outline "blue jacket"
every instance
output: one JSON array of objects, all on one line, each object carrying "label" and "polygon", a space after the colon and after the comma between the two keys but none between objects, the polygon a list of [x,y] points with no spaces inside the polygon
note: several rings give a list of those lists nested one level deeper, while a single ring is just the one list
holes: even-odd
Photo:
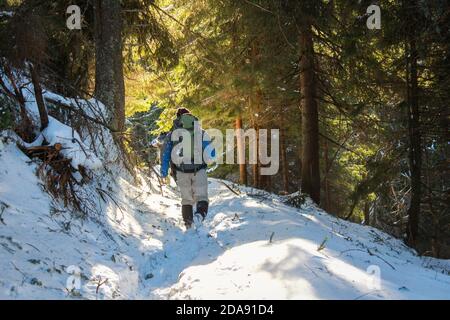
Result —
[{"label": "blue jacket", "polygon": [[[172,150],[174,145],[174,144],[171,139],[171,134],[168,134],[166,138],[166,142],[164,144],[162,148],[161,163],[161,177],[165,178],[166,177],[168,176],[168,172],[170,167]],[[202,141],[202,150],[204,151],[211,143],[211,141]],[[215,149],[212,149],[210,156],[209,154],[211,160],[215,160],[216,154]]]}]

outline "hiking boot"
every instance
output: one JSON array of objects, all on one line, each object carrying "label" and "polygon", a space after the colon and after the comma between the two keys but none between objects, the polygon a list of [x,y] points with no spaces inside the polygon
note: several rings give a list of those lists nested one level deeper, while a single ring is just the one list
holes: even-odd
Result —
[{"label": "hiking boot", "polygon": [[197,204],[197,208],[196,213],[200,213],[203,218],[203,220],[205,219],[208,213],[209,205],[210,204],[206,201],[199,201]]},{"label": "hiking boot", "polygon": [[209,206],[208,202],[204,201],[201,201],[197,203],[197,211],[194,216],[194,223],[196,227],[200,227],[205,219],[207,215]]},{"label": "hiking boot", "polygon": [[182,208],[182,214],[185,225],[188,230],[190,227],[191,229],[194,218],[193,217],[193,206],[191,205],[183,205]]},{"label": "hiking boot", "polygon": [[203,222],[205,219],[205,217],[200,213],[195,213],[194,218],[194,224],[197,228],[201,226],[202,226]]}]

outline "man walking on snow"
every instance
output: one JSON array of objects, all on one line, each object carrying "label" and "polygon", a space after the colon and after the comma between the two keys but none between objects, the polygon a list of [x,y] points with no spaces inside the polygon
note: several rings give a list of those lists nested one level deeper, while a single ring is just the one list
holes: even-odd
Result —
[{"label": "man walking on snow", "polygon": [[161,165],[161,177],[166,178],[170,168],[180,190],[182,201],[182,216],[187,229],[191,229],[193,222],[197,225],[202,224],[208,213],[209,201],[208,196],[207,165],[212,161],[215,156],[215,150],[209,146],[211,142],[205,131],[200,128],[199,120],[188,110],[184,108],[179,108],[171,130],[165,137],[162,148]]}]

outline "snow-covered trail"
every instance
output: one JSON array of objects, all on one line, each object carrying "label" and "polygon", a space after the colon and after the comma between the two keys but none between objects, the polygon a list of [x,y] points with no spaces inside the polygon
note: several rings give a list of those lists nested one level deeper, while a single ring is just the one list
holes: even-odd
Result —
[{"label": "snow-covered trail", "polygon": [[210,182],[211,204],[211,213],[205,224],[210,236],[195,233],[179,234],[165,248],[166,259],[161,264],[163,277],[156,277],[156,286],[151,289],[155,297],[173,299],[450,299],[450,277],[444,270],[448,271],[449,261],[419,258],[401,242],[375,229],[352,224],[332,217],[309,203],[301,210],[285,206],[275,197],[267,199],[245,195],[253,190],[243,188],[243,195],[238,197],[215,179]]},{"label": "snow-covered trail", "polygon": [[[156,183],[139,185],[129,181],[120,169],[111,168],[111,173],[100,173],[88,187],[93,189],[100,188],[115,200],[101,199],[95,191],[91,196],[100,214],[82,220],[72,217],[65,209],[58,206],[40,186],[42,182],[35,174],[38,166],[21,153],[14,144],[0,142],[0,299],[435,299],[450,299],[450,261],[418,257],[400,241],[392,238],[381,231],[336,219],[309,203],[298,209],[284,205],[279,197],[268,195],[262,197],[253,195],[255,190],[240,187],[241,196],[237,196],[217,180],[210,179],[211,211],[202,232],[185,232],[182,225],[179,201],[176,189],[165,187],[162,196]],[[77,280],[75,290],[67,291],[70,278]]]}]

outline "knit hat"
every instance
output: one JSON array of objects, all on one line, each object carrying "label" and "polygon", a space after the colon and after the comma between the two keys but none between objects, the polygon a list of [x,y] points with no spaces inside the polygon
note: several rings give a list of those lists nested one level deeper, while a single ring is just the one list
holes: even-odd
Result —
[{"label": "knit hat", "polygon": [[191,114],[190,110],[189,110],[185,108],[179,108],[177,111],[177,112],[176,116],[179,117],[184,114]]}]

